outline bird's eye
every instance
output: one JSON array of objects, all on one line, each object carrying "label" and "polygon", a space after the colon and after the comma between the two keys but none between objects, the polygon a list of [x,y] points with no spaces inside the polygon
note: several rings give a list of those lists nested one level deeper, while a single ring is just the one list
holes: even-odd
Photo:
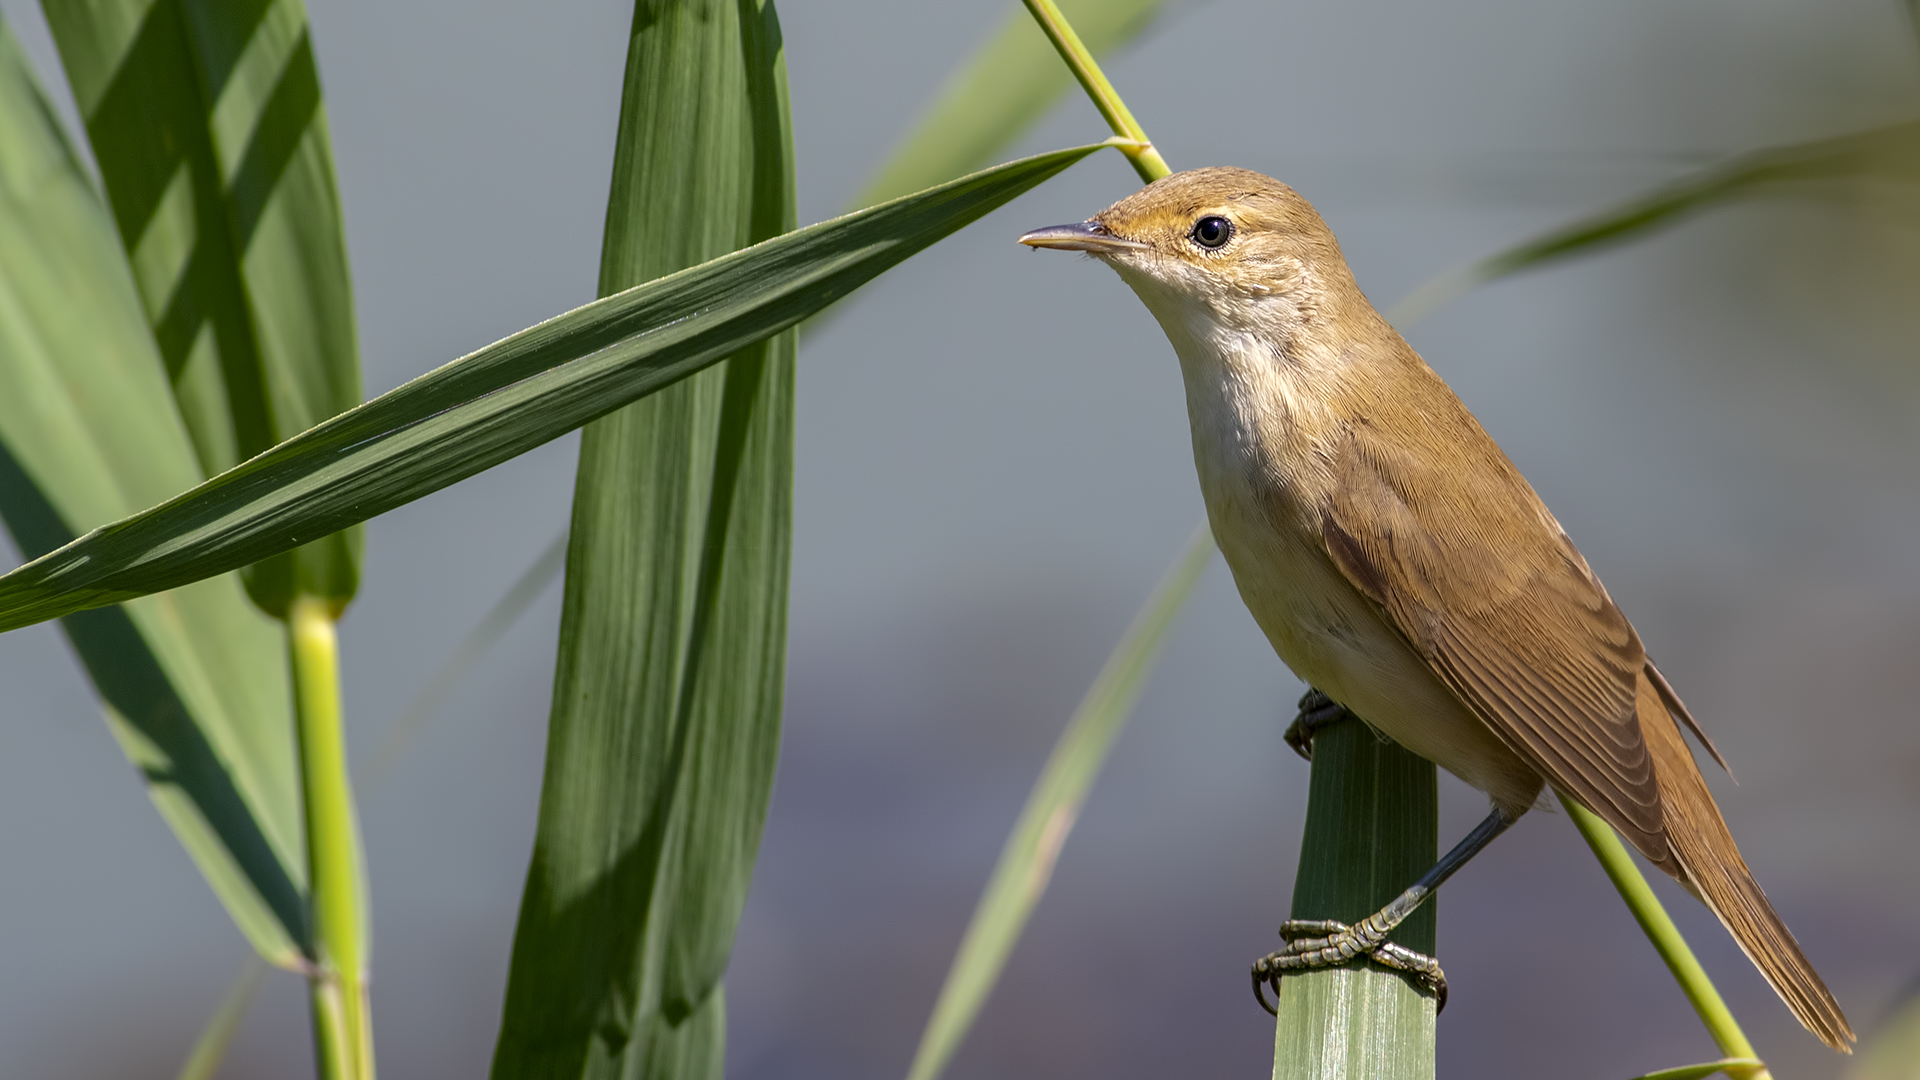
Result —
[{"label": "bird's eye", "polygon": [[1198,220],[1191,230],[1190,237],[1194,242],[1207,249],[1218,249],[1225,245],[1232,237],[1234,230],[1233,224],[1226,218],[1219,216],[1207,216]]}]

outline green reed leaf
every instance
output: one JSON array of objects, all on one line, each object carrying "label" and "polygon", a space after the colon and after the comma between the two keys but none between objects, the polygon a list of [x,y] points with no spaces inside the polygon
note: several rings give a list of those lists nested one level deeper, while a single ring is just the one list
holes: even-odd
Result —
[{"label": "green reed leaf", "polygon": [[1637,1077],[1632,1080],[1699,1080],[1717,1074],[1724,1074],[1730,1077],[1743,1078],[1751,1076],[1754,1070],[1764,1068],[1763,1063],[1753,1058],[1727,1058],[1716,1061],[1665,1069]]},{"label": "green reed leaf", "polygon": [[1551,231],[1422,284],[1387,313],[1395,326],[1406,326],[1478,286],[1527,269],[1594,252],[1647,235],[1680,222],[1692,214],[1742,199],[1811,189],[1838,181],[1878,180],[1920,184],[1920,120],[1839,137],[1755,151],[1673,181],[1612,208]]},{"label": "green reed leaf", "polygon": [[[169,378],[205,474],[214,475],[360,402],[361,387],[346,250],[317,66],[302,0],[45,0],[43,7],[82,115],[113,215]],[[357,589],[360,531],[348,528],[245,571],[248,594],[266,611],[284,619],[295,590],[326,599],[337,612]]]},{"label": "green reed leaf", "polygon": [[1912,981],[1898,997],[1862,1043],[1855,1058],[1843,1076],[1843,1080],[1920,1080],[1920,981]]},{"label": "green reed leaf", "polygon": [[819,311],[861,285],[1106,145],[1101,143],[1024,158],[852,215],[817,224],[622,292],[529,328],[350,410],[158,507],[105,526],[0,578],[0,631],[186,584],[258,561],[442,489],[690,375]]},{"label": "green reed leaf", "polygon": [[[583,433],[539,824],[516,936],[494,1076],[550,1075],[691,1079],[722,1076],[724,1022],[719,987],[752,871],[771,790],[780,730],[791,522],[795,330],[788,329],[588,426]],[[791,138],[779,25],[771,0],[677,0],[636,6],[601,266],[601,292],[612,293],[786,232],[796,224]]]},{"label": "green reed leaf", "polygon": [[249,956],[236,973],[220,1004],[196,1041],[177,1076],[177,1080],[214,1080],[218,1073],[220,1065],[256,995],[260,984],[269,968],[256,956]]},{"label": "green reed leaf", "polygon": [[[0,21],[0,387],[0,512],[23,555],[41,557],[82,533],[201,483],[202,473],[175,405],[113,225],[5,23]],[[234,577],[221,575],[178,590],[99,610],[65,612],[64,631],[97,689],[116,737],[141,773],[150,795],[235,921],[262,956],[279,965],[296,966],[308,940],[300,820],[283,631],[251,607]]]},{"label": "green reed leaf", "polygon": [[1133,708],[1170,627],[1216,550],[1209,530],[1201,526],[1143,606],[1089,688],[1055,746],[999,858],[953,962],[910,1069],[909,1080],[932,1080],[944,1070],[984,1003],[1048,883],[1057,858],[1115,739]]}]

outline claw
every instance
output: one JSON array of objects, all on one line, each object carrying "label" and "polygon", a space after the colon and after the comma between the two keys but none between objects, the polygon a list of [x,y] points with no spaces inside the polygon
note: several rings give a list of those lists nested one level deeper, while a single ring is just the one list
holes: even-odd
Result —
[{"label": "claw", "polygon": [[1347,718],[1350,714],[1345,707],[1335,702],[1320,690],[1310,688],[1298,703],[1298,714],[1287,730],[1284,737],[1289,746],[1304,759],[1312,761],[1312,742],[1316,731]]},{"label": "claw", "polygon": [[1280,980],[1286,973],[1337,967],[1361,956],[1379,965],[1414,977],[1436,1000],[1436,1013],[1445,1009],[1448,995],[1447,981],[1436,959],[1384,940],[1384,932],[1375,934],[1371,925],[1356,927],[1333,920],[1290,920],[1280,926],[1280,934],[1288,943],[1286,949],[1255,960],[1251,970],[1254,993],[1264,1010],[1277,1016],[1277,1005],[1269,1003],[1263,987],[1271,986],[1277,1001]]},{"label": "claw", "polygon": [[1265,992],[1265,987],[1270,983],[1274,983],[1276,998],[1278,993],[1277,982],[1277,974],[1269,969],[1266,957],[1254,962],[1252,970],[1252,988],[1256,999],[1264,1010],[1277,1017],[1277,1004],[1269,1004]]}]

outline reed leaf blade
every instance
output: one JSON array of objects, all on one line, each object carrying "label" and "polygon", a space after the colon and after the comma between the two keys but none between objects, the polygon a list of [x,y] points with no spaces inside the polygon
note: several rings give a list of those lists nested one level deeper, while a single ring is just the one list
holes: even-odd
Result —
[{"label": "reed leaf blade", "polygon": [[1680,178],[1626,202],[1548,232],[1422,284],[1387,312],[1395,326],[1405,327],[1478,286],[1530,268],[1596,252],[1670,227],[1701,211],[1743,199],[1795,191],[1809,191],[1837,181],[1873,180],[1920,185],[1920,121],[1910,121],[1839,137],[1753,151]]},{"label": "reed leaf blade", "polygon": [[866,282],[1099,149],[1104,142],[1021,159],[886,204],[794,232],[606,298],[517,333],[336,417],[158,507],[105,526],[0,578],[0,631],[171,588],[241,567],[417,499],[515,456],[687,376],[830,305]]},{"label": "reed leaf blade", "polygon": [[[22,553],[30,558],[59,547],[76,534],[177,494],[202,480],[200,467],[174,402],[112,223],[6,25],[0,20],[0,386],[0,513]],[[66,617],[62,627],[95,686],[117,739],[141,773],[155,804],[247,938],[272,963],[295,966],[308,940],[298,793],[282,628],[252,608],[234,577],[221,575],[175,591]]]},{"label": "reed leaf blade", "polygon": [[[92,145],[109,204],[172,386],[205,474],[215,475],[360,402],[361,387],[346,250],[317,65],[302,0],[96,0],[62,3],[43,4]],[[322,598],[338,611],[357,589],[360,530],[351,527],[245,570],[248,593],[267,612],[284,619],[295,591]]]},{"label": "reed leaf blade", "polygon": [[1203,525],[1194,535],[1138,613],[1090,687],[1053,749],[1005,846],[974,913],[922,1037],[908,1076],[909,1080],[932,1080],[944,1070],[989,995],[1050,879],[1057,858],[1114,741],[1129,716],[1171,626],[1216,550],[1210,531]]},{"label": "reed leaf blade", "polygon": [[[539,824],[516,936],[495,1076],[720,1077],[725,1015],[718,992],[764,824],[779,736],[791,522],[795,330],[788,329],[588,426],[583,434]],[[790,124],[777,16],[770,0],[684,0],[638,5],[632,34],[601,269],[601,291],[611,293],[789,231],[795,223]]]},{"label": "reed leaf blade", "polygon": [[1863,1043],[1857,1056],[1843,1075],[1843,1080],[1920,1080],[1920,981],[1912,981],[1896,999]]}]

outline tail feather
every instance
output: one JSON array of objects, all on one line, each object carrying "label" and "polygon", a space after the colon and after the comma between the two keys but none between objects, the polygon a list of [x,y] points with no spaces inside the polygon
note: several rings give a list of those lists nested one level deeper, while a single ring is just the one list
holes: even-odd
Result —
[{"label": "tail feather", "polygon": [[1652,757],[1663,805],[1666,839],[1671,851],[1649,857],[1706,903],[1803,1025],[1830,1047],[1847,1053],[1855,1036],[1841,1009],[1747,868],[1691,754],[1653,679],[1641,677],[1637,705],[1643,735]]}]

